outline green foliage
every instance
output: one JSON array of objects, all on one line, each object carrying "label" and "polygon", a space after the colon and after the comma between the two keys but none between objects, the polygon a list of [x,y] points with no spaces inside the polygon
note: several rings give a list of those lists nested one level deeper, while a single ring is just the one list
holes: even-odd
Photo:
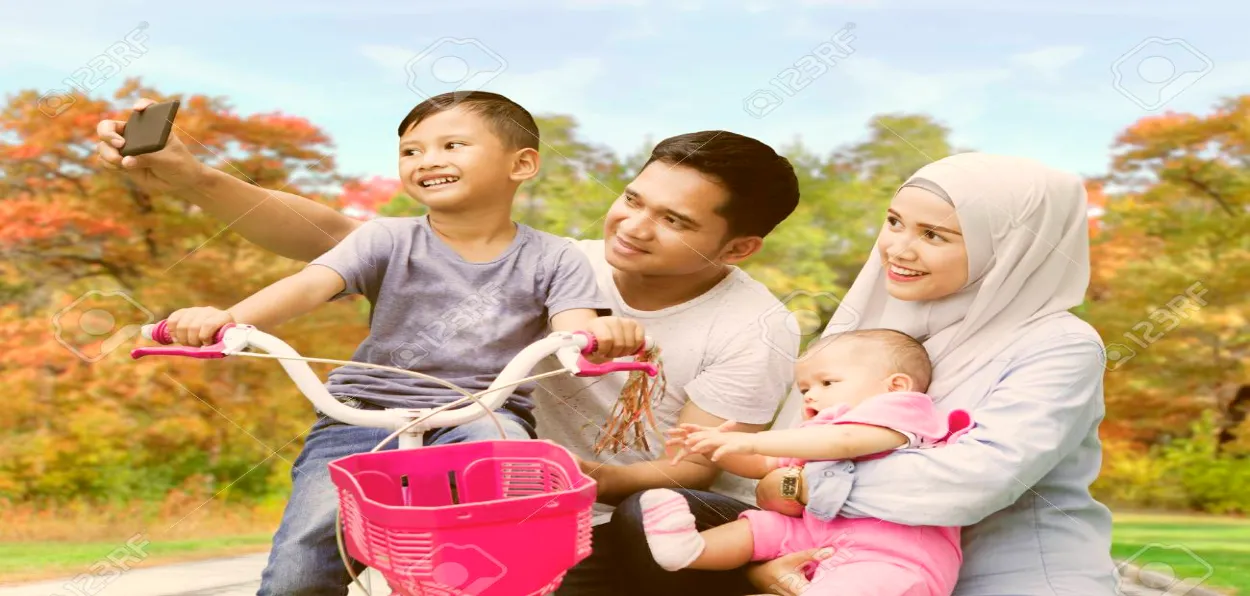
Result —
[{"label": "green foliage", "polygon": [[1250,513],[1250,458],[1247,454],[1220,450],[1216,439],[1217,427],[1215,413],[1207,412],[1193,425],[1190,436],[1172,440],[1162,445],[1156,445],[1144,451],[1134,451],[1122,445],[1108,450],[1101,474],[1093,488],[1099,498],[1116,505],[1151,508],[1194,510],[1217,514]]},{"label": "green foliage", "polygon": [[[158,318],[184,306],[231,304],[298,268],[225,231],[219,222],[174,197],[149,194],[100,169],[91,159],[96,121],[117,116],[138,97],[165,97],[129,81],[112,101],[77,98],[72,111],[51,122],[39,112],[35,90],[10,99],[0,131],[0,368],[13,398],[0,422],[0,498],[17,503],[66,500],[156,500],[173,493],[248,501],[287,491],[291,466],[314,414],[273,362],[244,361],[225,365],[129,359],[122,350],[89,365],[58,344],[48,323],[58,311],[89,290],[123,289]],[[1107,375],[1106,461],[1095,490],[1114,503],[1223,512],[1250,512],[1250,458],[1215,439],[1216,427],[1228,426],[1227,395],[1244,382],[1250,351],[1250,126],[1250,96],[1227,102],[1210,117],[1164,115],[1139,121],[1118,140],[1102,225],[1094,240],[1090,300],[1077,311],[1099,329],[1108,344],[1123,343],[1137,353]],[[806,340],[824,327],[871,252],[887,204],[902,181],[926,163],[958,152],[945,126],[922,114],[887,114],[872,118],[863,140],[822,156],[797,142],[781,149],[797,169],[802,200],[795,213],[766,238],[763,250],[742,265],[795,311],[806,311]],[[601,238],[604,213],[650,155],[651,141],[622,157],[581,137],[576,120],[570,115],[548,114],[536,118],[542,133],[540,174],[520,187],[514,211],[516,219],[538,229],[574,238]],[[263,185],[326,200],[307,191],[339,180],[326,136],[308,121],[285,115],[236,116],[222,99],[183,97],[180,131],[196,139],[202,159]],[[337,302],[275,330],[302,352],[346,359],[367,331],[368,302],[358,299]],[[348,186],[335,202],[388,216],[417,216],[426,211],[390,179]]]}]

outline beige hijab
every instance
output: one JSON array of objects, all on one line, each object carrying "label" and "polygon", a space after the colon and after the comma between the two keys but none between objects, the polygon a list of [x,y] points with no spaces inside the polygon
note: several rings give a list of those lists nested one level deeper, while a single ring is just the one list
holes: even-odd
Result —
[{"label": "beige hijab", "polygon": [[939,400],[968,379],[1010,343],[1041,321],[1083,303],[1090,275],[1086,192],[1081,178],[1028,159],[978,153],[964,153],[941,159],[920,169],[904,185],[927,189],[953,203],[968,252],[969,282],[957,293],[935,301],[907,302],[891,298],[886,289],[883,265],[874,250],[821,336],[850,329],[889,328],[908,333],[924,342],[935,367],[930,394]]}]

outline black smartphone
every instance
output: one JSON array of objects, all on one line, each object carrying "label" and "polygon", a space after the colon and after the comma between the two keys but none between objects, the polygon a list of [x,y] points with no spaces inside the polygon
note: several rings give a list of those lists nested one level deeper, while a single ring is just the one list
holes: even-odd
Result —
[{"label": "black smartphone", "polygon": [[121,156],[134,156],[158,151],[166,145],[180,102],[176,100],[169,102],[154,104],[141,111],[132,112],[123,130],[124,144],[120,150]]}]

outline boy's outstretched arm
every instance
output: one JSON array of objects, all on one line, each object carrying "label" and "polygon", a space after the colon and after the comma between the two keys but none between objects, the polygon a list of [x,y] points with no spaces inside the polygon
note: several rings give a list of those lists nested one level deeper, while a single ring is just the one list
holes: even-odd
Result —
[{"label": "boy's outstretched arm", "polygon": [[[122,157],[119,152],[125,121],[103,120],[97,124],[97,152],[104,168],[122,171],[135,183],[149,192],[168,193],[195,204],[249,241],[280,256],[307,262],[328,251],[362,223],[320,203],[290,193],[262,188],[201,163],[173,132],[162,150],[145,155]],[[156,102],[142,98],[134,107],[137,112]]]},{"label": "boy's outstretched arm", "polygon": [[344,289],[345,283],[338,273],[326,267],[318,266],[308,266],[299,272],[274,283],[224,311],[213,307],[201,307],[182,309],[170,315],[167,325],[174,340],[181,345],[195,346],[211,344],[217,330],[228,323],[247,324],[265,330],[307,313],[324,303]]}]

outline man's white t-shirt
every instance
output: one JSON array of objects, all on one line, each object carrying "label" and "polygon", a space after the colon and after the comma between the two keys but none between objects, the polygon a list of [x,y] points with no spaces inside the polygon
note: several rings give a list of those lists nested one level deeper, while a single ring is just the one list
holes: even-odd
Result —
[{"label": "man's white t-shirt", "polygon": [[[651,404],[659,429],[647,429],[648,452],[628,448],[595,455],[592,449],[621,394],[628,373],[613,373],[598,377],[557,376],[538,381],[534,394],[538,436],[561,444],[582,459],[620,466],[648,460],[662,468],[670,465],[664,458],[664,431],[676,425],[681,409],[688,399],[712,415],[744,423],[765,424],[772,422],[781,402],[791,388],[799,338],[787,325],[788,310],[766,287],[735,266],[718,285],[690,301],[657,311],[637,311],[624,303],[613,279],[613,268],[606,262],[603,240],[579,240],[575,244],[590,259],[597,281],[615,315],[637,320],[660,349],[660,357],[666,377],[666,392],[662,399]],[[710,490],[754,505],[754,482],[722,471]],[[595,525],[608,521],[612,507],[596,503]],[[548,358],[534,372],[555,370],[559,364]]]}]

